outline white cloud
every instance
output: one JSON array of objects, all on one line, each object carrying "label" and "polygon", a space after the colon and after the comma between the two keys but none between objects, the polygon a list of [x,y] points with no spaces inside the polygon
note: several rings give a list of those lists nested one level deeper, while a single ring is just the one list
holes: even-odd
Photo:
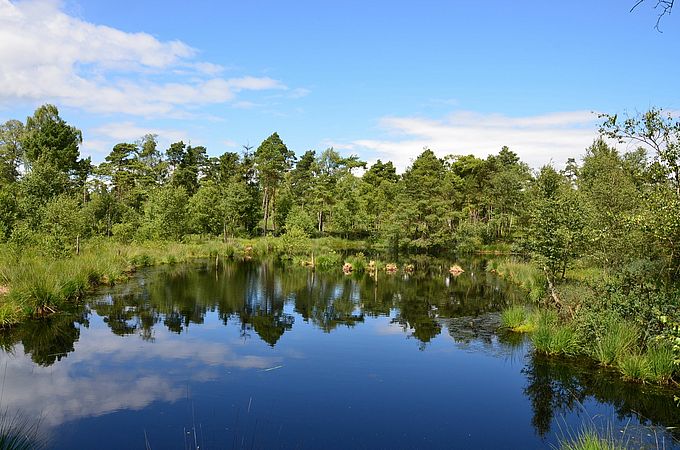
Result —
[{"label": "white cloud", "polygon": [[104,124],[88,130],[85,135],[81,149],[81,153],[85,156],[92,156],[93,162],[98,163],[104,160],[116,143],[125,142],[135,142],[147,134],[153,134],[157,135],[158,141],[158,148],[162,150],[168,148],[171,143],[181,141],[195,145],[201,145],[201,143],[191,139],[188,133],[185,131],[167,128],[152,127],[152,126],[147,127],[141,126],[131,121],[124,121]]},{"label": "white cloud", "polygon": [[147,128],[139,126],[132,122],[115,122],[102,125],[91,130],[92,134],[109,137],[119,142],[132,142],[137,140],[148,134],[155,134],[164,139],[175,142],[181,140],[187,140],[187,135],[183,131],[150,127]]},{"label": "white cloud", "polygon": [[197,51],[181,41],[161,41],[146,33],[129,33],[106,26],[92,24],[66,14],[60,10],[60,3],[53,1],[26,1],[13,3],[8,0],[0,1],[0,105],[23,101],[42,102],[49,101],[98,113],[123,113],[148,116],[177,116],[186,107],[231,102],[239,91],[287,89],[281,82],[268,77],[252,77],[222,78],[217,76],[225,70],[222,66],[208,62],[194,60]]},{"label": "white cloud", "polygon": [[379,139],[358,139],[336,147],[362,151],[364,155],[372,154],[376,159],[391,160],[402,172],[427,146],[440,156],[472,154],[480,158],[498,152],[505,144],[518,154],[523,161],[536,168],[551,161],[560,167],[570,157],[577,157],[583,154],[596,136],[596,115],[587,111],[564,112],[522,117],[511,117],[499,114],[482,114],[460,110],[440,120],[417,117],[387,117],[380,120],[379,124],[386,132],[386,137]]}]

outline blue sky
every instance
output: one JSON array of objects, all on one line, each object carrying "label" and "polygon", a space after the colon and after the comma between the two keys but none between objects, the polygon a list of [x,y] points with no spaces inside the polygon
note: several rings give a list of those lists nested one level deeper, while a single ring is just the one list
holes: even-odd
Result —
[{"label": "blue sky", "polygon": [[355,153],[369,161],[391,159],[402,169],[427,145],[439,154],[471,154],[483,157],[508,145],[534,167],[551,161],[560,166],[568,156],[580,156],[595,136],[596,120],[591,111],[624,113],[646,110],[650,105],[680,111],[680,92],[674,85],[680,74],[680,23],[674,15],[661,21],[662,34],[654,29],[656,0],[648,0],[631,13],[632,0],[552,2],[538,1],[391,1],[387,2],[245,1],[21,1],[0,0],[0,120],[24,118],[43,102],[59,105],[62,117],[84,131],[83,153],[100,162],[116,142],[135,140],[148,132],[158,133],[162,147],[179,139],[206,146],[211,155],[238,150],[242,144],[256,145],[276,130],[295,153],[332,146],[344,153]]}]

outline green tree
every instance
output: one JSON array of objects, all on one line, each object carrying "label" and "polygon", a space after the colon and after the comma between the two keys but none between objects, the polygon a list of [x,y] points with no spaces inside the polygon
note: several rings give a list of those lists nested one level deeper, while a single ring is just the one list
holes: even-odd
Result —
[{"label": "green tree", "polygon": [[212,182],[203,183],[194,196],[190,198],[188,207],[189,213],[189,219],[192,231],[202,234],[218,235],[222,232],[222,228],[224,212],[221,203],[222,192],[219,186]]},{"label": "green tree", "polygon": [[407,240],[406,245],[421,250],[436,250],[444,248],[451,243],[452,235],[452,224],[450,218],[450,210],[447,203],[448,191],[447,176],[444,161],[436,156],[430,149],[425,149],[414,161],[404,174],[397,213],[397,222]]},{"label": "green tree", "polygon": [[4,242],[10,237],[19,213],[19,206],[16,197],[16,189],[10,186],[0,186],[0,242]]},{"label": "green tree", "polygon": [[585,245],[588,241],[587,236],[585,213],[579,193],[571,187],[569,180],[550,166],[544,166],[541,170],[532,187],[530,210],[530,224],[528,230],[528,246],[535,261],[544,271],[551,289],[557,280],[563,279],[567,268],[574,259],[582,254]]},{"label": "green tree", "polygon": [[270,219],[275,208],[276,193],[284,178],[285,173],[291,168],[294,157],[294,153],[287,148],[277,133],[274,133],[263,141],[257,149],[254,155],[254,161],[258,179],[262,190],[262,208],[264,220],[263,229],[264,234],[268,233]]},{"label": "green tree", "polygon": [[59,115],[57,106],[47,104],[38,108],[32,116],[27,118],[25,131],[22,135],[21,143],[27,164],[32,167],[38,164],[47,164],[57,168],[68,175],[82,186],[90,170],[90,159],[80,159],[79,146],[82,142],[82,135],[81,131],[65,122]]},{"label": "green tree", "polygon": [[599,117],[606,119],[599,128],[602,135],[618,140],[620,143],[629,142],[637,143],[653,150],[655,160],[658,164],[659,169],[671,182],[677,196],[680,197],[680,120],[658,108],[653,108],[646,112],[633,116],[629,116],[621,121],[617,114],[613,115],[604,114]]},{"label": "green tree", "polygon": [[144,219],[144,223],[142,231],[142,237],[163,239],[180,240],[188,230],[188,214],[187,207],[189,198],[184,188],[167,185],[158,188],[150,192],[149,197],[145,205]]},{"label": "green tree", "polygon": [[19,167],[23,159],[24,155],[22,144],[23,136],[25,131],[23,123],[17,120],[9,120],[0,126],[0,185],[17,181],[19,174]]},{"label": "green tree", "polygon": [[82,237],[85,227],[85,221],[78,200],[66,194],[55,197],[48,202],[45,206],[41,215],[42,219],[40,226],[43,233],[43,243],[52,254],[59,256],[65,256],[75,251],[78,239]]},{"label": "green tree", "polygon": [[184,188],[188,195],[191,196],[195,194],[199,187],[199,179],[205,170],[207,162],[206,148],[199,146],[196,147],[188,146],[181,141],[172,144],[167,151],[168,162],[172,172],[171,179],[171,183],[175,186]]},{"label": "green tree", "polygon": [[136,143],[138,151],[136,155],[136,161],[140,172],[139,177],[140,185],[144,190],[157,185],[163,184],[168,176],[168,163],[164,160],[163,155],[159,149],[158,151],[157,135],[153,134],[147,134],[138,141]]},{"label": "green tree", "polygon": [[588,225],[592,238],[589,252],[604,268],[616,268],[644,252],[640,245],[644,238],[629,224],[642,204],[641,196],[632,174],[627,166],[624,158],[613,148],[607,145],[602,139],[598,139],[586,151],[582,166],[578,168],[577,186],[588,212]]},{"label": "green tree", "polygon": [[99,165],[97,172],[110,178],[116,197],[120,200],[134,189],[138,175],[138,168],[135,164],[135,157],[138,151],[136,144],[124,143],[120,143],[115,145],[110,153],[105,157],[105,162]]}]

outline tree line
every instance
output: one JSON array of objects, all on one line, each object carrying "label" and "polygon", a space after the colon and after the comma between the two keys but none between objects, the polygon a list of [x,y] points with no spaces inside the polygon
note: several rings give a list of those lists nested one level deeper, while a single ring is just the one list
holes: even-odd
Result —
[{"label": "tree line", "polygon": [[[548,165],[535,172],[506,146],[484,159],[469,155],[438,156],[426,148],[401,175],[391,161],[377,161],[369,166],[355,155],[343,156],[331,147],[320,152],[311,149],[297,156],[275,132],[256,148],[244,147],[244,152],[209,156],[206,148],[177,141],[164,150],[159,149],[157,136],[149,134],[136,141],[116,144],[100,165],[80,155],[82,132],[62,119],[55,105],[42,105],[25,122],[9,120],[0,127],[0,240],[19,245],[33,245],[57,254],[72,254],[76,240],[103,235],[126,242],[145,240],[180,240],[191,234],[223,238],[291,233],[308,236],[330,235],[360,239],[395,250],[433,253],[498,247],[526,251],[539,260],[552,281],[561,279],[570,263],[583,255],[601,267],[618,268],[642,259],[658,268],[665,281],[677,279],[680,260],[680,126],[675,118],[657,108],[633,117],[603,116],[599,137],[586,151],[582,160],[570,159],[562,171]],[[622,153],[611,143],[616,141],[631,143]]]}]

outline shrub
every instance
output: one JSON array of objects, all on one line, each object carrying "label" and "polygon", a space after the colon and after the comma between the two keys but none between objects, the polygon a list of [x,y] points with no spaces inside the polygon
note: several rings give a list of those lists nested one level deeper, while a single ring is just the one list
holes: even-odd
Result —
[{"label": "shrub", "polygon": [[315,260],[315,267],[321,270],[330,270],[339,268],[342,260],[341,255],[335,252],[330,252],[319,255]]}]

